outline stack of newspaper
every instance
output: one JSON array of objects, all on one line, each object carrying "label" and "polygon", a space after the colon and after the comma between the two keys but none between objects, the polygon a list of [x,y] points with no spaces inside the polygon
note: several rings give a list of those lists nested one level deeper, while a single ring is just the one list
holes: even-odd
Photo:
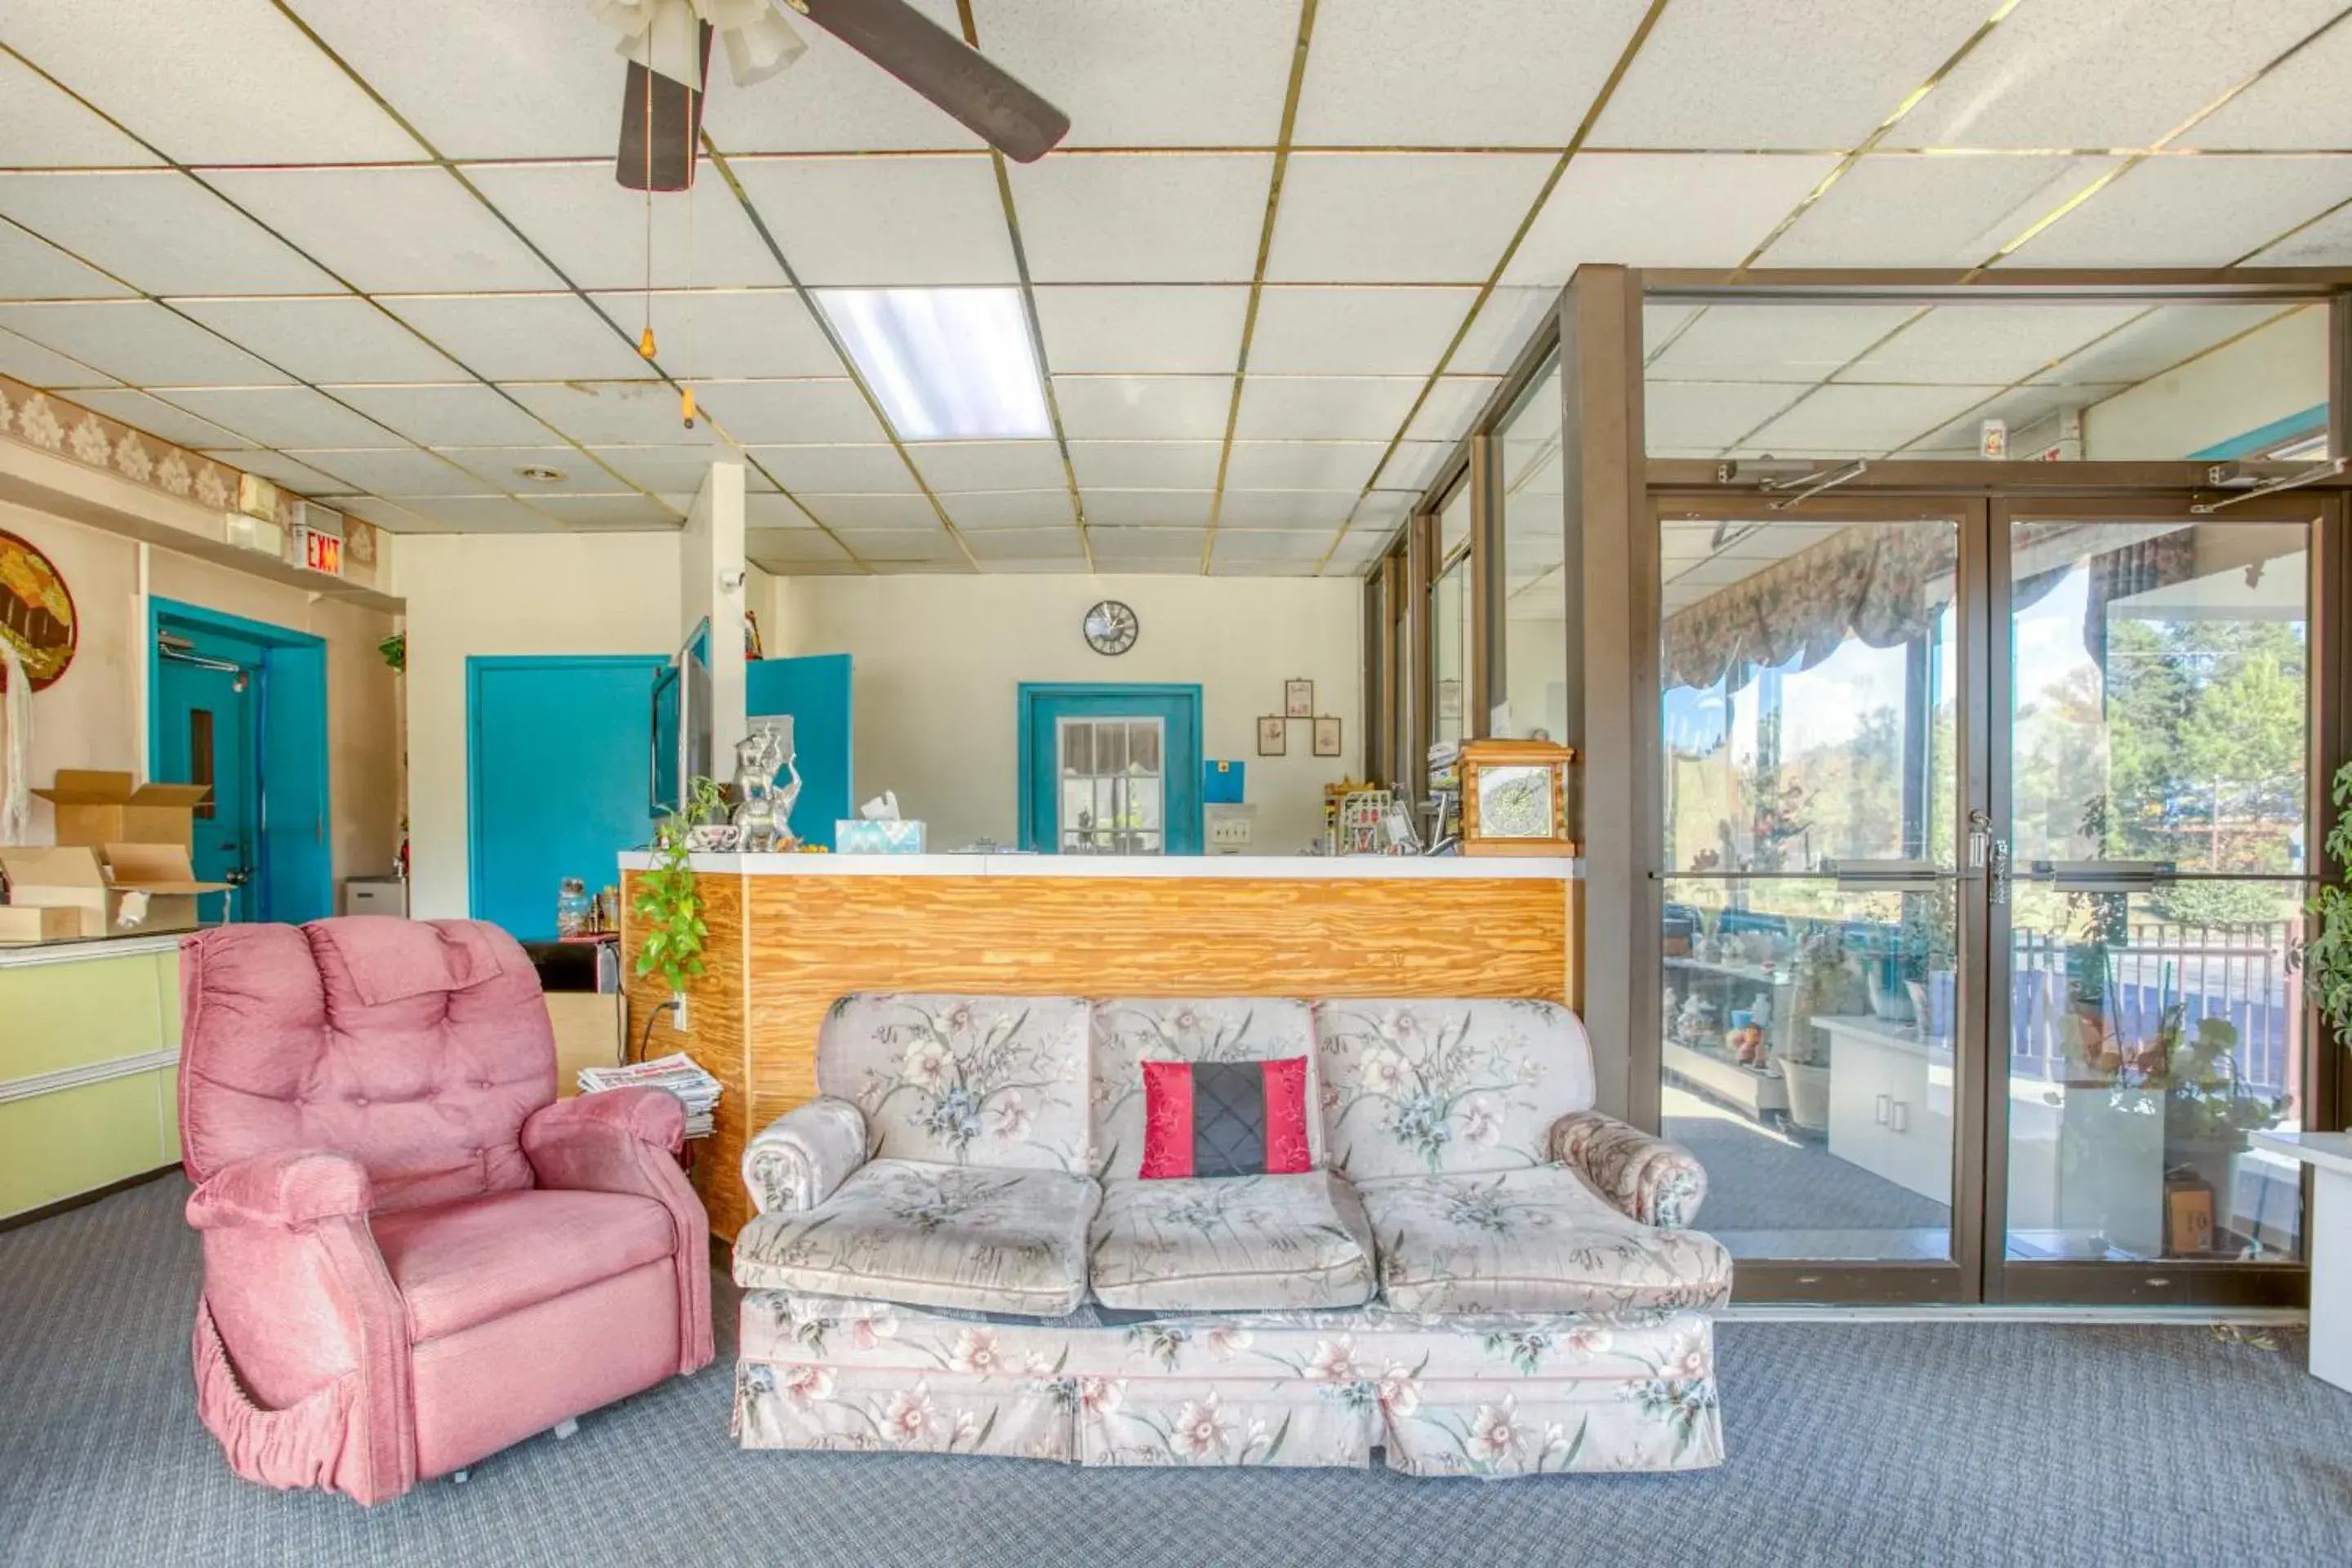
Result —
[{"label": "stack of newspaper", "polygon": [[710,1136],[714,1110],[722,1089],[719,1081],[681,1052],[657,1059],[617,1067],[581,1068],[577,1074],[577,1086],[583,1095],[623,1087],[653,1087],[667,1089],[681,1100],[685,1109],[685,1138],[695,1139]]}]

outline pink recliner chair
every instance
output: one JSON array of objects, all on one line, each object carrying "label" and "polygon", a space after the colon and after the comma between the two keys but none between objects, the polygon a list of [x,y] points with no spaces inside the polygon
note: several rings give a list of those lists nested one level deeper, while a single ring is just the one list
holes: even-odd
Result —
[{"label": "pink recliner chair", "polygon": [[683,1110],[666,1091],[636,1088],[557,1102],[553,1038],[534,970],[514,940],[486,923],[362,918],[211,930],[183,942],[184,1047],[179,1103],[191,1225],[204,1234],[205,1279],[193,1342],[198,1412],[240,1476],[272,1486],[334,1489],[370,1505],[713,1359],[707,1215],[677,1164]]}]

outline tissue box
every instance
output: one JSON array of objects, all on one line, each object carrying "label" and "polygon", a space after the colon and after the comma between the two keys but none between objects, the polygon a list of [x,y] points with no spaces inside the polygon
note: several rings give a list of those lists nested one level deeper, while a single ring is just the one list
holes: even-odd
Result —
[{"label": "tissue box", "polygon": [[836,823],[835,847],[836,854],[920,854],[925,852],[925,824],[920,820],[872,821],[860,819],[839,819]]}]

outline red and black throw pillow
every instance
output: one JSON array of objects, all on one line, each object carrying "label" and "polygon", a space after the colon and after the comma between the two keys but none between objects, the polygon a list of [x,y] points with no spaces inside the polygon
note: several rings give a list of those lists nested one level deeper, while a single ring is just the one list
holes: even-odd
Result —
[{"label": "red and black throw pillow", "polygon": [[1141,1174],[1146,1180],[1302,1173],[1312,1169],[1307,1120],[1305,1057],[1272,1060],[1192,1063],[1163,1061],[1143,1062],[1147,1122]]}]

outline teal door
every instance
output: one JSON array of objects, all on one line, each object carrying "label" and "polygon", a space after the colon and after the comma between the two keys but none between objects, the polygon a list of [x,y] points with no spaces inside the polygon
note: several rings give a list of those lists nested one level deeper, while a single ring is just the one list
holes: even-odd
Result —
[{"label": "teal door", "polygon": [[194,813],[192,858],[196,879],[232,884],[228,892],[203,895],[197,902],[205,923],[267,919],[260,897],[264,851],[260,817],[261,775],[260,747],[264,650],[257,643],[216,630],[181,628],[175,634],[177,654],[160,657],[155,668],[157,719],[150,772],[157,782],[209,784],[212,795]]},{"label": "teal door", "polygon": [[852,660],[847,654],[758,659],[746,666],[747,714],[753,718],[785,714],[793,720],[794,763],[803,785],[791,815],[791,831],[802,841],[834,848],[836,822],[851,816],[853,799]]},{"label": "teal door", "polygon": [[1021,847],[1056,854],[1197,855],[1202,852],[1201,769],[1201,691],[1197,685],[1023,685],[1019,691]]}]

